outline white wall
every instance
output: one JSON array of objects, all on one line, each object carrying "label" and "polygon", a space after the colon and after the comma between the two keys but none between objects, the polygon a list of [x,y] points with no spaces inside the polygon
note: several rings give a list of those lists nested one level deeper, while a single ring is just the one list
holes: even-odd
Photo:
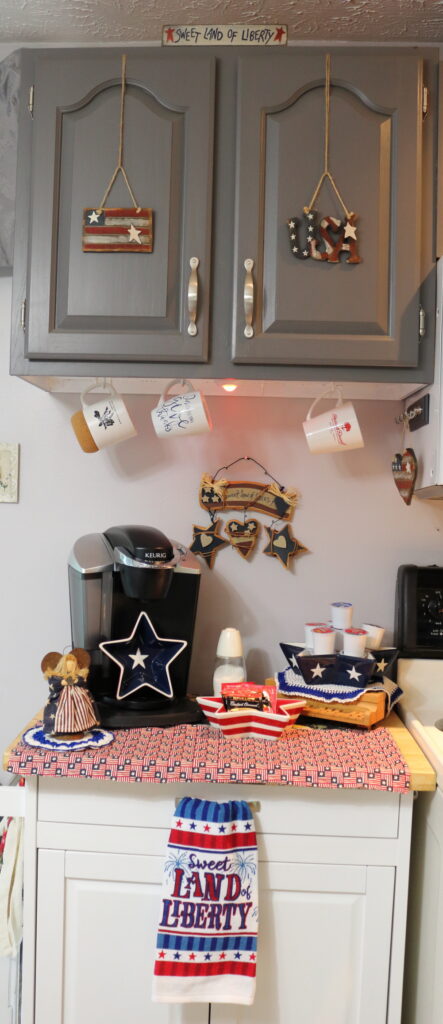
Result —
[{"label": "white wall", "polygon": [[79,447],[70,426],[70,416],[78,406],[78,397],[50,395],[8,374],[10,318],[10,278],[0,278],[0,441],[21,443],[20,503],[0,504],[1,556],[0,622],[1,626],[0,750],[7,744],[44,703],[47,688],[39,670],[42,656],[50,649],[62,649],[70,640],[66,561],[73,542],[80,535],[122,523],[147,523],[186,543],[192,539],[192,523],[205,524],[209,518],[197,503],[199,477],[246,453],[255,457],[286,485],[298,487],[301,497],[293,522],[294,533],[311,551],[295,561],[292,573],[262,553],[263,539],[250,564],[228,547],[218,555],[212,572],[204,564],[190,688],[199,692],[209,688],[216,641],[222,626],[238,625],[244,637],[250,678],[258,680],[284,665],[278,641],[302,637],[304,621],[326,617],[330,600],[351,600],[355,606],[355,622],[372,621],[393,629],[395,576],[399,563],[443,563],[443,503],[415,500],[408,509],[400,499],[391,477],[390,458],[402,442],[394,420],[400,406],[389,402],[359,402],[357,408],[366,444],[364,449],[332,456],[310,456],[301,428],[307,405],[302,400],[244,399],[236,395],[208,399],[214,422],[213,434],[162,441],[154,436],[148,412],[156,400],[150,397],[129,397],[128,402],[139,436],[108,451],[86,456]]}]

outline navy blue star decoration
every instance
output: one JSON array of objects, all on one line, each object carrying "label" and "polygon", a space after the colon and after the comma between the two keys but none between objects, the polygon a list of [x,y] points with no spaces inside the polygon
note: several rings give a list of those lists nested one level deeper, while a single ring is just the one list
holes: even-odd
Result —
[{"label": "navy blue star decoration", "polygon": [[227,546],[230,542],[218,536],[218,529],[222,524],[220,520],[214,519],[208,528],[193,525],[193,540],[189,549],[190,551],[206,560],[210,569],[212,569],[215,557],[218,552],[222,547]]},{"label": "navy blue star decoration", "polygon": [[289,560],[303,552],[307,552],[307,548],[293,536],[290,525],[286,524],[282,530],[278,531],[271,527],[265,527],[268,534],[269,541],[263,553],[272,557],[276,557],[285,568],[289,570]]},{"label": "navy blue star decoration", "polygon": [[362,688],[373,681],[371,677],[374,670],[374,661],[370,658],[360,659],[344,655],[297,655],[297,666],[307,685],[320,685],[331,684],[356,688]]},{"label": "navy blue star decoration", "polygon": [[289,666],[294,672],[297,675],[301,675],[297,662],[297,657],[300,656],[305,647],[304,643],[297,644],[293,643],[286,643],[280,642],[280,647],[284,656],[286,659]]},{"label": "navy blue star decoration", "polygon": [[145,687],[168,699],[173,699],[173,689],[170,676],[170,665],[183,651],[187,646],[187,641],[159,637],[151,621],[146,612],[141,612],[136,621],[132,633],[128,637],[102,642],[99,646],[103,653],[118,665],[120,672],[116,696],[119,701],[133,695],[137,691]]},{"label": "navy blue star decoration", "polygon": [[371,651],[372,655],[375,660],[375,666],[371,682],[382,682],[384,676],[391,680],[394,678],[394,674],[399,652],[397,648],[382,648],[380,649]]}]

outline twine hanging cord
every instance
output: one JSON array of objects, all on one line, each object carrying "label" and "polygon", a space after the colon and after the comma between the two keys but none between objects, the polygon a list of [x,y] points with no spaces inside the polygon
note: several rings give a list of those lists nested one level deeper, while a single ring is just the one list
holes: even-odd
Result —
[{"label": "twine hanging cord", "polygon": [[120,118],[119,129],[119,142],[118,161],[107,188],[101,201],[100,205],[97,209],[103,209],[110,192],[119,173],[121,173],[131,197],[134,206],[139,213],[141,209],[136,200],[128,179],[123,162],[124,140],[125,116],[126,73],[126,62],[127,56],[122,54],[121,77]]},{"label": "twine hanging cord", "polygon": [[304,208],[306,213],[311,212],[321,189],[325,179],[329,179],[332,187],[341,205],[348,220],[353,216],[352,212],[348,210],[332,175],[329,170],[329,152],[330,128],[330,54],[326,54],[326,61],[325,88],[325,123],[324,146],[324,169],[308,206]]}]

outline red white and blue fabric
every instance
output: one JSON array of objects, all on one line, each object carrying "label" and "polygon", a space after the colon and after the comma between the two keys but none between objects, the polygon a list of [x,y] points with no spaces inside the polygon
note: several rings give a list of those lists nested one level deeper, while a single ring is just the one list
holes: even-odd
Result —
[{"label": "red white and blue fabric", "polygon": [[186,797],[180,800],[173,819],[164,868],[162,899],[153,982],[153,1001],[184,1003],[189,1002],[252,1004],[255,993],[258,920],[257,883],[257,846],[254,823],[250,808],[245,801],[216,802]]}]

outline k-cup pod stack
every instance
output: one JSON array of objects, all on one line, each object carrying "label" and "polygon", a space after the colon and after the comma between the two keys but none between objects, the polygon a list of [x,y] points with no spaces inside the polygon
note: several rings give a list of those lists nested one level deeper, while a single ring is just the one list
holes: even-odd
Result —
[{"label": "k-cup pod stack", "polygon": [[365,629],[352,627],[343,631],[343,653],[349,656],[361,658],[364,658],[366,654],[366,642],[368,634]]},{"label": "k-cup pod stack", "polygon": [[335,648],[335,631],[331,626],[323,625],[312,628],[312,647],[314,655],[327,655],[334,654]]},{"label": "k-cup pod stack", "polygon": [[370,650],[376,650],[380,649],[382,643],[385,630],[380,626],[372,624],[363,623],[362,627],[367,633],[366,647]]},{"label": "k-cup pod stack", "polygon": [[305,645],[307,649],[312,650],[313,648],[313,630],[319,628],[328,627],[328,623],[324,622],[313,622],[305,623]]}]

